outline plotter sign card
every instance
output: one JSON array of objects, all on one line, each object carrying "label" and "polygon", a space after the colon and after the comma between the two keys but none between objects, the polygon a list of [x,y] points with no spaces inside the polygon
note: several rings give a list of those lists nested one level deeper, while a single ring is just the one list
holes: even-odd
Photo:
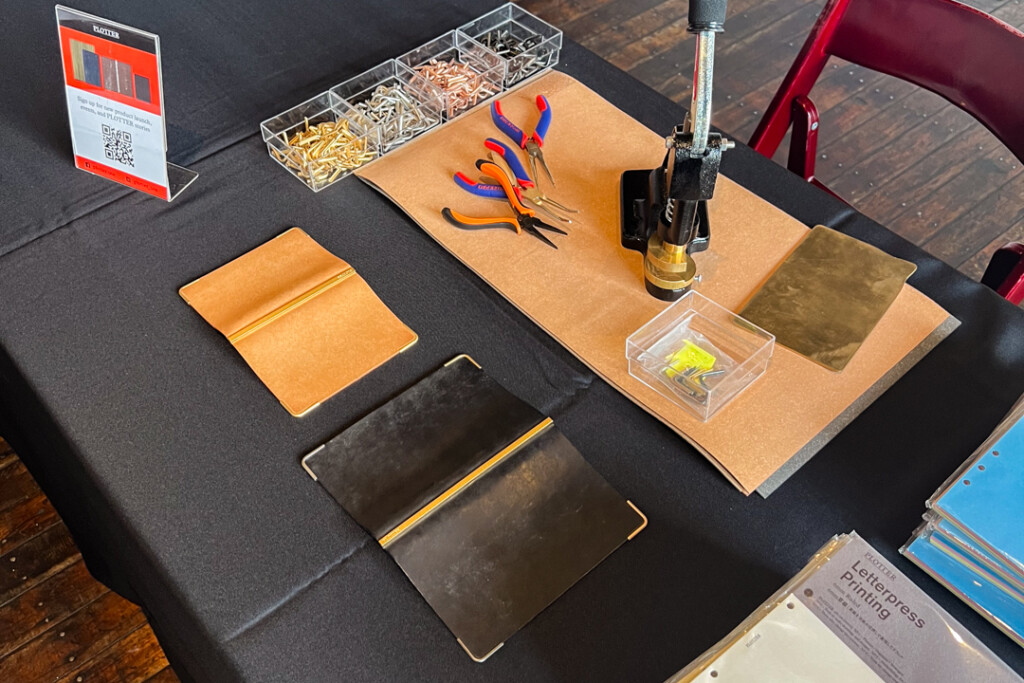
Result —
[{"label": "plotter sign card", "polygon": [[169,201],[195,178],[195,173],[167,163],[159,42],[156,35],[57,5],[56,10],[62,58],[64,82],[75,163],[78,168]]}]

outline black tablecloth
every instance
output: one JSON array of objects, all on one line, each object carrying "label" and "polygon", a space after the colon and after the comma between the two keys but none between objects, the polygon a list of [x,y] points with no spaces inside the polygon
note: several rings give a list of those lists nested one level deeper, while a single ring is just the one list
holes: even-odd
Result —
[{"label": "black tablecloth", "polygon": [[[911,281],[964,323],[769,499],[745,498],[677,436],[609,387],[434,243],[395,208],[354,177],[315,195],[270,160],[256,130],[259,121],[388,56],[400,53],[488,8],[488,2],[353,3],[355,10],[320,0],[306,3],[247,2],[228,10],[209,2],[159,7],[126,2],[92,3],[81,8],[162,34],[172,149],[201,176],[173,205],[131,193],[72,169],[51,7],[37,2],[10,5],[0,57],[6,66],[20,55],[39,66],[32,89],[4,68],[0,106],[5,153],[0,237],[8,252],[0,260],[0,432],[12,443],[63,516],[96,576],[143,606],[181,679],[202,681],[553,680],[661,681],[716,641],[795,572],[834,533],[855,529],[1021,673],[1024,652],[895,552],[919,521],[924,500],[989,432],[1024,388],[1024,314],[994,294],[742,146],[724,155],[723,172],[808,224],[825,223],[920,265]],[[596,469],[649,516],[650,525],[508,642],[488,663],[473,664],[390,558],[300,469],[299,457],[458,353],[468,353],[509,389],[550,415]],[[421,340],[418,345],[300,420],[289,416],[227,343],[179,298],[177,288],[296,224],[330,250],[349,261]],[[658,132],[682,120],[682,110],[571,42],[560,66]]]}]

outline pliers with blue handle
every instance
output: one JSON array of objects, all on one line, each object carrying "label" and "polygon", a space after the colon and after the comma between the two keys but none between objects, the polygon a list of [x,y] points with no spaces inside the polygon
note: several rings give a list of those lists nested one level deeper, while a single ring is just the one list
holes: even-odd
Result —
[{"label": "pliers with blue handle", "polygon": [[540,164],[552,185],[556,185],[546,163],[541,149],[552,118],[551,110],[547,100],[543,95],[537,95],[536,104],[540,112],[540,118],[533,131],[529,136],[502,114],[500,100],[494,100],[491,105],[491,113],[494,124],[507,136],[521,148],[528,152],[532,178],[537,178],[537,164]]},{"label": "pliers with blue handle", "polygon": [[[491,152],[491,158],[496,162],[494,155],[500,156],[517,182],[520,199],[533,205],[555,220],[571,224],[571,220],[555,213],[548,206],[569,213],[578,213],[578,211],[565,206],[548,197],[537,188],[518,159],[516,152],[503,143],[493,138],[488,138],[484,144]],[[472,194],[484,197],[504,199],[505,193],[500,185],[477,183],[461,172],[454,176],[455,183]]]},{"label": "pliers with blue handle", "polygon": [[546,230],[564,235],[568,234],[563,230],[545,223],[537,218],[534,211],[523,204],[519,190],[504,171],[493,162],[481,159],[476,162],[477,168],[485,175],[496,180],[503,196],[514,212],[515,217],[498,217],[478,218],[464,216],[446,207],[441,212],[446,221],[460,229],[510,228],[518,233],[525,231],[553,248],[557,249],[556,245],[539,230]]}]

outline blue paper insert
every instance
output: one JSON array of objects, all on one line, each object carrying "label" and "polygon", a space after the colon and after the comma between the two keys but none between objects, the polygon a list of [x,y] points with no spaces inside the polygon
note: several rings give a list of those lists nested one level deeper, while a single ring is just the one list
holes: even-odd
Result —
[{"label": "blue paper insert", "polygon": [[1002,560],[1019,575],[1024,576],[1024,418],[1019,418],[1015,424],[952,483],[931,505],[934,509],[980,543],[991,553]]},{"label": "blue paper insert", "polygon": [[959,597],[1019,644],[1024,646],[1024,604],[1012,596],[1014,592],[999,584],[992,576],[973,563],[965,556],[946,545],[929,531],[916,535],[902,552],[936,580]]}]

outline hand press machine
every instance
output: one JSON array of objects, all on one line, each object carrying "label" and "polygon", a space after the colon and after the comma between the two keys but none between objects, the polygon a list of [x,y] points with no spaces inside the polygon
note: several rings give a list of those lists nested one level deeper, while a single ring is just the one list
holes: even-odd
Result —
[{"label": "hand press machine", "polygon": [[644,277],[647,292],[660,299],[673,302],[689,291],[697,275],[696,266],[690,254],[708,249],[711,234],[706,202],[712,198],[723,151],[734,147],[733,142],[710,130],[715,33],[724,31],[727,0],[689,0],[688,31],[696,35],[696,54],[691,105],[683,124],[676,127],[666,139],[667,154],[662,165],[655,169],[625,171],[621,178],[621,242],[624,247],[644,253]]}]

